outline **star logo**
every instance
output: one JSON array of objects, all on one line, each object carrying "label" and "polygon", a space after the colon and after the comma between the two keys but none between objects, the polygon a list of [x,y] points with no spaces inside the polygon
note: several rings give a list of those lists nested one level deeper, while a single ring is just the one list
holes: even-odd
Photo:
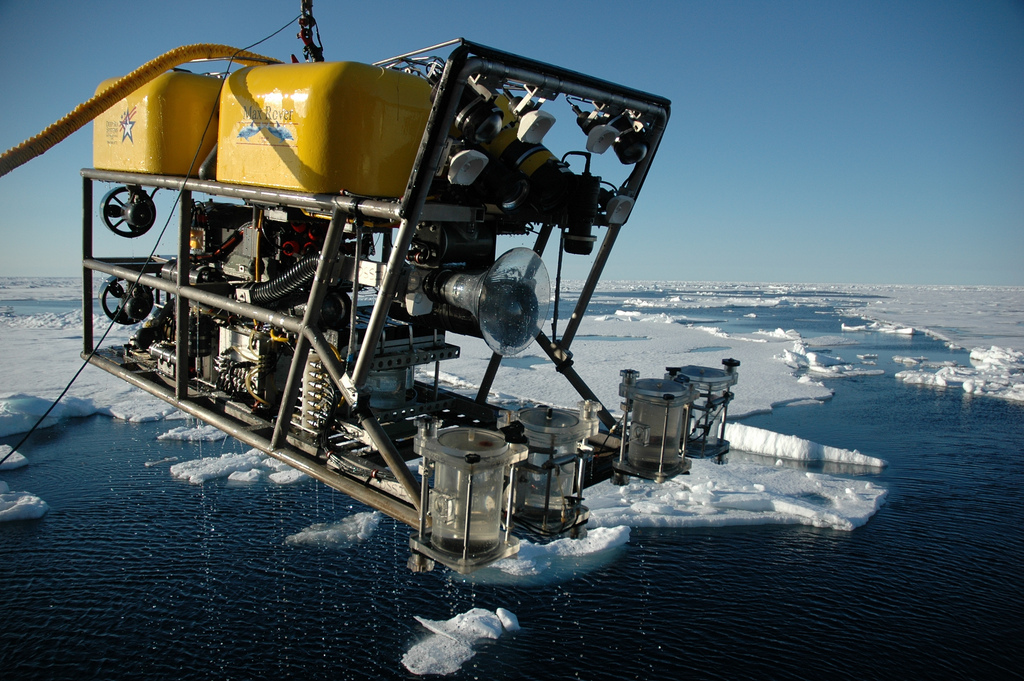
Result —
[{"label": "star logo", "polygon": [[138,107],[133,107],[129,110],[126,110],[120,120],[120,126],[122,133],[122,142],[126,139],[133,143],[132,130],[136,122],[132,120]]}]

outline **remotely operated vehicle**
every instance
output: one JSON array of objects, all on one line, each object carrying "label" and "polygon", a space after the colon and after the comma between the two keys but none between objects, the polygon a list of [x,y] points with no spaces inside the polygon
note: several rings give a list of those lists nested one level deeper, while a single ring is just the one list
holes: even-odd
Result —
[{"label": "remotely operated vehicle", "polygon": [[[588,518],[584,490],[600,480],[638,476],[659,482],[687,471],[690,455],[721,457],[728,449],[723,429],[738,362],[726,359],[724,368],[674,367],[657,379],[622,371],[620,416],[612,415],[576,371],[571,346],[611,251],[637,200],[670,117],[667,99],[459,39],[371,64],[323,61],[309,2],[303,5],[302,32],[307,62],[285,64],[244,53],[247,66],[225,76],[165,69],[143,84],[109,81],[97,93],[124,93],[94,120],[94,167],[83,170],[84,353],[89,362],[412,528],[410,569],[427,571],[436,561],[466,573],[518,552],[514,530],[540,536],[580,536]],[[579,395],[579,407],[504,409],[487,401],[503,358],[535,346]],[[178,192],[176,251],[171,257],[131,258],[96,255],[92,249],[95,221],[128,240],[144,236],[156,222],[155,190]],[[447,389],[439,378],[441,363],[459,358],[458,336],[482,337],[493,353],[474,396]],[[559,295],[541,256],[551,247],[559,257],[591,257],[590,273],[561,333],[557,333]],[[94,348],[92,302],[97,292],[104,312],[116,323],[139,326],[128,344],[111,348]],[[557,154],[545,144],[555,101],[571,112],[572,147]],[[610,150],[621,178],[601,177],[591,172],[593,158]],[[502,241],[526,238],[533,246],[503,249]],[[94,292],[93,273],[110,277]]]}]

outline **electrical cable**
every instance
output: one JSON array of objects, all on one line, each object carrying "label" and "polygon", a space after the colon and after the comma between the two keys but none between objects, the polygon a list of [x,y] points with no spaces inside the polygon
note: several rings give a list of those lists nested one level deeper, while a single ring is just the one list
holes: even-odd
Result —
[{"label": "electrical cable", "polygon": [[[111,330],[122,308],[126,304],[146,269],[152,260],[181,200],[184,190],[184,180],[182,186],[177,194],[168,214],[167,218],[145,263],[140,270],[138,276],[131,284],[116,311],[110,323],[81,366],[51,405],[10,451],[0,459],[0,466],[17,451],[30,438],[70,389],[74,383],[88,365]],[[229,59],[226,71],[230,69],[237,56],[262,43],[277,35],[297,21],[299,17],[295,17],[276,31],[244,48],[237,49]],[[201,145],[196,151],[185,177],[190,176],[201,151]],[[205,137],[217,108],[216,102],[208,118],[201,140]],[[182,323],[181,319],[176,323]]]}]

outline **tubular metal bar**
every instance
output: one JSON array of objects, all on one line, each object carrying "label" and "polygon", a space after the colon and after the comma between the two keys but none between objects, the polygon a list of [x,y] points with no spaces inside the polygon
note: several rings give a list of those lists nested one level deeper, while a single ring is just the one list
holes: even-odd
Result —
[{"label": "tubular metal bar", "polygon": [[[93,290],[92,271],[87,267],[83,265],[82,311],[83,315],[83,353],[90,354],[94,349],[93,326]],[[83,262],[92,259],[93,253],[92,212],[93,206],[92,180],[83,177],[82,248]]]},{"label": "tubular metal bar", "polygon": [[418,511],[421,507],[420,490],[420,483],[416,480],[390,438],[374,415],[368,409],[360,411],[357,415],[360,420],[360,426],[364,429],[391,470],[396,476]]},{"label": "tubular metal bar", "polygon": [[[459,76],[462,81],[473,75],[488,75],[500,77],[504,80],[528,84],[544,91],[552,91],[603,103],[613,108],[626,109],[653,116],[657,119],[667,118],[666,108],[662,105],[635,96],[638,92],[629,93],[623,88],[610,83],[602,83],[595,79],[590,79],[575,73],[537,62],[532,66],[524,68],[504,63],[498,63],[489,58],[476,57],[468,60]],[[582,83],[583,79],[590,80],[590,84]]]},{"label": "tubular metal bar", "polygon": [[381,285],[363,337],[363,341],[351,375],[351,380],[357,391],[364,385],[370,369],[370,364],[388,316],[388,311],[396,292],[402,268],[423,209],[431,183],[439,164],[445,138],[455,118],[457,108],[465,83],[464,78],[449,85],[453,78],[453,61],[458,55],[458,50],[456,55],[446,63],[434,103],[430,111],[417,154],[399,209],[401,224],[397,237],[389,256],[386,275]]},{"label": "tubular metal bar", "polygon": [[284,440],[294,409],[301,383],[301,378],[305,368],[310,347],[310,342],[304,331],[318,324],[322,304],[329,285],[329,275],[341,244],[344,230],[344,221],[341,217],[341,211],[336,208],[333,213],[320,255],[301,324],[303,329],[296,344],[271,442],[272,447],[279,447]]},{"label": "tubular metal bar", "polygon": [[94,355],[88,359],[90,363],[171,404],[183,411],[217,427],[245,444],[254,447],[341,492],[414,528],[420,527],[418,513],[404,500],[394,497],[367,484],[354,480],[328,469],[285,447],[277,448],[271,447],[269,440],[227,416],[204,407],[192,400],[177,400],[170,389],[132,372],[104,357]]},{"label": "tubular metal bar", "polygon": [[[390,305],[395,296],[402,271],[404,261],[415,232],[416,222],[403,218],[398,235],[398,243],[390,254],[384,279],[380,287],[367,325],[356,361],[351,373],[351,380],[356,390],[361,389],[368,375],[371,362],[387,319]],[[413,216],[418,218],[418,212]]]},{"label": "tubular metal bar", "polygon": [[298,396],[298,392],[301,386],[301,381],[310,349],[310,343],[305,334],[301,334],[297,339],[277,417],[270,442],[270,446],[274,448],[280,447],[284,442]]},{"label": "tubular metal bar", "polygon": [[457,44],[461,44],[464,42],[462,38],[457,38],[415,51],[409,52],[387,59],[375,62],[371,65],[384,67],[411,57],[425,54],[436,50],[442,48]]},{"label": "tubular metal bar", "polygon": [[480,404],[486,404],[490,388],[492,385],[503,358],[503,356],[495,352],[490,359],[476,396],[475,401]]},{"label": "tubular metal bar", "polygon": [[572,315],[569,320],[560,341],[563,348],[567,350],[571,344],[589,304],[620,230],[620,225],[610,225],[604,239],[591,267],[590,272],[578,299]]},{"label": "tubular metal bar", "polygon": [[[100,181],[174,189],[238,199],[265,205],[279,205],[307,209],[323,213],[332,213],[337,208],[347,215],[396,222],[401,219],[402,208],[398,202],[327,194],[312,194],[294,191],[239,185],[199,179],[101,170],[87,168],[80,170],[83,177]],[[435,221],[471,222],[477,214],[476,208],[443,204],[430,204],[424,208],[423,218]]]},{"label": "tubular metal bar", "polygon": [[565,359],[567,353],[559,344],[551,341],[542,331],[535,339],[556,366],[556,370],[565,376],[583,399],[592,401],[600,406],[598,416],[602,423],[610,429],[616,423],[615,419],[603,405],[599,399],[579,375]]},{"label": "tubular metal bar", "polygon": [[177,291],[175,299],[175,353],[176,357],[175,378],[175,394],[179,400],[188,397],[188,343],[190,314],[189,301],[179,293],[187,286],[190,267],[190,234],[192,207],[191,192],[183,189],[180,193],[176,283]]},{"label": "tubular metal bar", "polygon": [[309,327],[304,331],[304,335],[320,357],[328,373],[336,385],[341,391],[343,396],[348,397],[343,387],[343,382],[344,371],[337,357],[335,349],[329,344],[321,331],[315,327]]},{"label": "tubular metal bar", "polygon": [[96,259],[88,259],[82,262],[85,268],[101,272],[132,281],[138,278],[138,284],[175,294],[211,307],[230,312],[284,329],[290,332],[299,334],[303,332],[302,320],[296,317],[272,312],[257,306],[237,301],[205,290],[197,286],[189,286],[179,289],[177,284],[162,278],[144,274],[140,276],[138,270],[112,264]]},{"label": "tubular metal bar", "polygon": [[469,554],[470,529],[471,525],[473,483],[474,477],[471,473],[466,476],[466,481],[465,520],[463,528],[463,548],[462,557],[463,561],[467,561]]}]

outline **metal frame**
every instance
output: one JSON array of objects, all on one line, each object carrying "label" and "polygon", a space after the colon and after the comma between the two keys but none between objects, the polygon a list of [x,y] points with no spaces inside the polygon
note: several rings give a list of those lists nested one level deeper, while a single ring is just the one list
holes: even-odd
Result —
[{"label": "metal frame", "polygon": [[[647,129],[649,152],[632,170],[618,192],[633,199],[639,194],[669,118],[669,100],[570,71],[460,40],[438,46],[457,45],[445,65],[406,188],[400,200],[390,200],[306,193],[188,178],[91,169],[83,169],[83,356],[92,364],[221,429],[241,441],[419,530],[422,484],[409,469],[392,433],[381,424],[379,411],[366,406],[363,391],[378,351],[416,226],[421,222],[480,222],[484,214],[479,206],[451,205],[427,201],[431,183],[443,161],[442,154],[464,89],[472,77],[487,76],[642,112],[653,122]],[[118,350],[95,350],[92,329],[93,272],[107,274],[173,295],[178,320],[188,319],[190,305],[202,305],[282,329],[298,336],[277,418],[266,420],[231,410],[213,394],[189,383],[188,371],[177,370],[172,386],[162,377],[133,365]],[[332,215],[302,318],[236,300],[215,284],[190,284],[189,235],[193,193],[241,200],[259,209],[285,207]],[[95,257],[93,250],[93,183],[98,181],[179,190],[176,281],[159,277],[160,264],[133,259]],[[364,441],[383,458],[397,482],[328,467],[325,456],[310,453],[288,435],[303,366],[310,351],[315,351],[353,414],[349,424],[360,431]],[[343,366],[317,325],[328,282],[338,279],[349,264],[353,281],[360,281],[359,257],[344,256],[339,249],[346,229],[359,233],[361,221],[398,222],[386,262],[380,262],[372,286],[379,291],[355,359]],[[572,367],[570,347],[621,227],[610,224],[562,339],[548,339],[542,332],[536,339],[555,366],[584,398],[601,403]],[[447,404],[452,414],[493,421],[496,411],[485,402],[502,357],[493,356],[475,400],[437,389],[436,366],[432,408]],[[187,324],[176,324],[176,366],[188,367]],[[543,226],[533,250],[542,255],[553,225]],[[617,422],[602,405],[599,415],[606,428],[614,429]],[[429,48],[390,61],[424,54]]]}]

